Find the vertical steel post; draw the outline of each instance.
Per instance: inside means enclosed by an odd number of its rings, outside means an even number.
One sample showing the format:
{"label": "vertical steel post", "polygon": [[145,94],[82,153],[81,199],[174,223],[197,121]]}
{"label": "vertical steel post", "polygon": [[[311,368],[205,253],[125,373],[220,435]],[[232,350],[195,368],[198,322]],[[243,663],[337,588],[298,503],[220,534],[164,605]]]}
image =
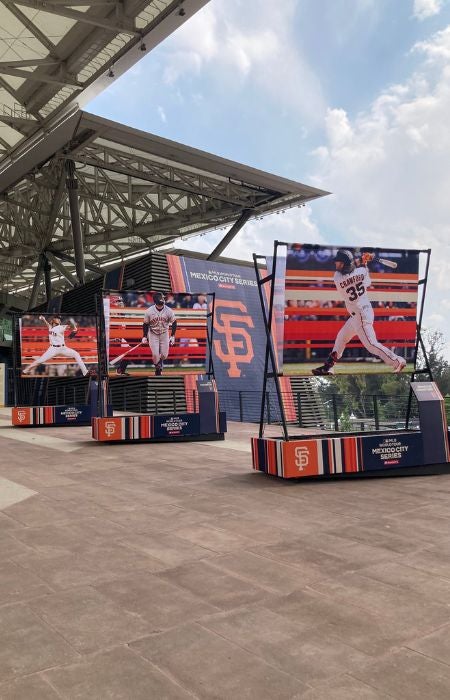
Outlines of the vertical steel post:
{"label": "vertical steel post", "polygon": [[81,226],[78,193],[78,182],[75,173],[75,165],[73,161],[69,159],[65,161],[66,175],[67,173],[66,184],[68,195],[73,239],[76,274],[80,284],[84,284],[85,278],[85,267],[83,241]]}

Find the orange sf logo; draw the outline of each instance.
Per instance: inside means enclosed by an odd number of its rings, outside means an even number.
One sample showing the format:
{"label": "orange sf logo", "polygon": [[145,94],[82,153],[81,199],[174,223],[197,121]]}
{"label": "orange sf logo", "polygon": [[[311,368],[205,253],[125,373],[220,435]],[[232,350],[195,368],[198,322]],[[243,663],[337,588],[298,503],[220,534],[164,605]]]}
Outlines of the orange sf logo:
{"label": "orange sf logo", "polygon": [[247,307],[241,302],[237,301],[217,300],[215,305],[216,317],[214,324],[214,331],[224,337],[219,340],[214,340],[214,347],[217,357],[224,363],[229,365],[228,372],[229,377],[241,377],[240,364],[249,364],[254,356],[253,346],[251,336],[244,326],[254,328],[253,320],[247,313]]}

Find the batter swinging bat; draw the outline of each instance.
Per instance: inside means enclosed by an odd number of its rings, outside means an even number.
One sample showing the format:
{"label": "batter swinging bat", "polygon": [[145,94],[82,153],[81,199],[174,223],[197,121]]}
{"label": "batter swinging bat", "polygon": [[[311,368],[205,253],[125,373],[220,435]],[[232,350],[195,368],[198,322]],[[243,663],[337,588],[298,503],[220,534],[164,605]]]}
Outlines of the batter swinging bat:
{"label": "batter swinging bat", "polygon": [[383,265],[392,269],[396,269],[398,265],[397,262],[382,258],[375,258],[376,261]]}
{"label": "batter swinging bat", "polygon": [[114,365],[121,360],[132,351],[137,348],[143,344],[143,340],[141,342],[131,348],[125,352],[121,355],[113,359],[109,364],[112,366]]}

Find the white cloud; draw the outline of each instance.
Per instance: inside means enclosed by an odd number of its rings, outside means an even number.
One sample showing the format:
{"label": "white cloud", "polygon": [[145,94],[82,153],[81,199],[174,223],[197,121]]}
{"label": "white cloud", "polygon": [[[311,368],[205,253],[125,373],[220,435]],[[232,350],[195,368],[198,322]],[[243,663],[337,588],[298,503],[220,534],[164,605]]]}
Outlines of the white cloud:
{"label": "white cloud", "polygon": [[439,14],[444,4],[444,0],[414,0],[413,13],[414,17],[421,21],[433,16]]}
{"label": "white cloud", "polygon": [[157,111],[160,118],[163,123],[167,123],[167,117],[164,109],[160,104],[157,108]]}
{"label": "white cloud", "polygon": [[[343,109],[329,109],[326,118],[326,142],[316,149],[317,165],[315,184],[333,192],[334,196],[315,206],[314,210],[327,230],[336,232],[335,240],[342,239],[347,243],[425,249],[431,248],[432,252],[425,321],[429,326],[436,322],[450,340],[450,318],[442,311],[450,306],[450,143],[450,131],[448,117],[450,113],[450,54],[445,53],[450,44],[450,27],[414,48],[424,56],[422,64],[405,84],[392,86],[381,93],[368,110],[351,119]],[[444,314],[445,320],[438,318],[435,313]]]}
{"label": "white cloud", "polygon": [[424,54],[430,63],[434,63],[441,60],[444,64],[449,62],[450,58],[450,26],[449,26],[433,35],[429,40],[416,43],[413,48],[413,51]]}
{"label": "white cloud", "polygon": [[206,6],[176,32],[167,43],[163,79],[166,84],[180,86],[182,79],[188,80],[194,76],[210,79],[223,88],[224,94],[229,95],[240,89],[256,88],[279,105],[280,111],[285,108],[296,111],[308,124],[314,124],[323,118],[326,106],[319,80],[303,56],[293,29],[293,22],[299,0],[283,0],[282,4],[261,0],[257,3],[248,3],[241,0],[217,0]]}

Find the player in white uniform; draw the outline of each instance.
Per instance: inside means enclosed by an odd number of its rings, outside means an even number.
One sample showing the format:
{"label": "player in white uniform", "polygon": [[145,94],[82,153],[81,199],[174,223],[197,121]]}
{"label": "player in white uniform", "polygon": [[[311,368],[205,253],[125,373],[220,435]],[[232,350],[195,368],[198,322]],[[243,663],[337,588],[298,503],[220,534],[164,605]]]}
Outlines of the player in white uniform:
{"label": "player in white uniform", "polygon": [[79,353],[72,348],[66,346],[64,333],[69,326],[72,328],[71,335],[76,333],[77,327],[74,323],[66,324],[61,324],[61,318],[57,316],[51,319],[50,323],[46,320],[44,316],[39,316],[39,320],[43,321],[47,325],[49,333],[49,347],[41,356],[37,358],[22,371],[22,374],[29,374],[33,368],[40,364],[44,364],[50,360],[57,356],[61,356],[69,358],[77,363],[84,377],[91,373],[90,372],[83,361]]}
{"label": "player in white uniform", "polygon": [[[157,292],[153,295],[154,305],[150,306],[145,313],[143,327],[143,343],[148,343],[152,353],[152,359],[155,366],[155,376],[159,376],[162,374],[163,362],[167,357],[169,353],[169,345],[174,345],[177,324],[173,310],[169,307],[165,305],[165,299],[163,293]],[[169,334],[169,326],[170,328],[170,337]]]}
{"label": "player in white uniform", "polygon": [[334,365],[341,357],[348,342],[357,335],[366,349],[372,354],[377,356],[384,362],[392,367],[394,372],[401,372],[406,364],[406,360],[393,352],[387,347],[378,342],[373,325],[374,319],[374,312],[366,290],[372,285],[366,263],[373,259],[373,255],[367,253],[363,254],[361,263],[356,267],[352,251],[342,249],[337,252],[334,260],[336,269],[334,276],[335,286],[349,313],[350,317],[339,331],[334,344],[333,350],[323,366],[313,369],[312,373],[317,376],[334,374]]}

